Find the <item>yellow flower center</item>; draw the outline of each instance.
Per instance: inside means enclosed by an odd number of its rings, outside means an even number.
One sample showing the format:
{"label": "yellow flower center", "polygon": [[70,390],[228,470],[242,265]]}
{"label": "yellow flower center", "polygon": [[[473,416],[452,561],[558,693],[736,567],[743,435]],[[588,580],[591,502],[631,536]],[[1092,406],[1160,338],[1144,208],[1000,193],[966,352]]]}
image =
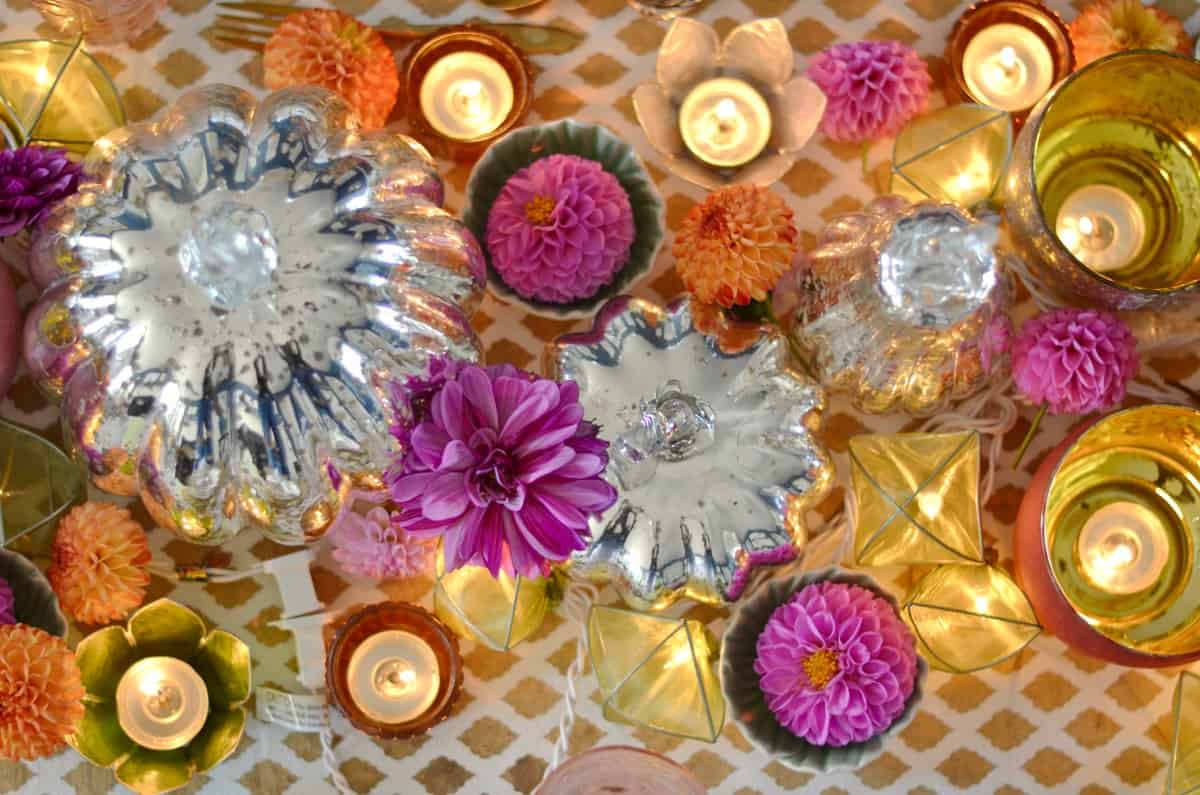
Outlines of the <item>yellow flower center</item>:
{"label": "yellow flower center", "polygon": [[821,649],[811,654],[804,659],[802,665],[806,676],[812,688],[819,691],[824,689],[840,670],[838,655],[833,651],[826,649]]}
{"label": "yellow flower center", "polygon": [[557,205],[556,201],[551,197],[543,195],[538,195],[524,205],[523,210],[526,218],[533,224],[539,226],[545,226],[552,224],[552,215]]}

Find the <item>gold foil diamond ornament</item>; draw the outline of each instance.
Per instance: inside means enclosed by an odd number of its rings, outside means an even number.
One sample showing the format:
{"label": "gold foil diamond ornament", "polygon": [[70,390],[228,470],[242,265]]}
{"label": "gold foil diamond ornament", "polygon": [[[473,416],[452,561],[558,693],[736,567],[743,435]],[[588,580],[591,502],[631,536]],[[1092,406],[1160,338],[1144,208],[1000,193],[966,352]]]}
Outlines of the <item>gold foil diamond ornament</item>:
{"label": "gold foil diamond ornament", "polygon": [[983,561],[979,506],[979,437],[975,431],[948,433],[924,433],[859,435],[850,440],[849,449],[856,516],[855,561],[860,566],[878,566]]}
{"label": "gold foil diamond ornament", "polygon": [[700,622],[643,613],[620,608],[596,605],[590,610],[587,633],[591,661],[604,696],[604,713],[609,720],[640,725],[666,733],[715,743],[724,723],[725,705],[715,667],[719,654],[719,642]]}
{"label": "gold foil diamond ornament", "polygon": [[953,673],[967,673],[994,666],[1016,654],[1040,634],[1041,628],[1028,598],[1005,572],[995,567],[970,563],[940,565],[918,581],[905,599],[901,615],[914,633],[919,651],[932,667]]}

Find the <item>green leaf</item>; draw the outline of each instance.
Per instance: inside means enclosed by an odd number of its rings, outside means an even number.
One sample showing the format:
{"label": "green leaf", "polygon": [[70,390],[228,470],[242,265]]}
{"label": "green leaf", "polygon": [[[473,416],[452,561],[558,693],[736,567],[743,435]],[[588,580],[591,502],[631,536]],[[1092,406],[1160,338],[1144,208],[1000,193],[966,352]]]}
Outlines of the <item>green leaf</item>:
{"label": "green leaf", "polygon": [[128,759],[117,768],[116,777],[123,784],[140,795],[157,795],[184,786],[193,776],[193,765],[187,748],[164,751],[158,751],[137,747]]}
{"label": "green leaf", "polygon": [[239,705],[249,698],[251,687],[251,660],[249,650],[246,644],[231,634],[222,630],[214,630],[205,641],[202,648],[193,661],[195,668],[204,679],[208,689],[210,704],[215,710],[225,710]]}
{"label": "green leaf", "polygon": [[125,733],[120,726],[115,705],[102,703],[88,702],[85,706],[85,713],[70,742],[79,753],[95,765],[107,767],[135,749],[136,745]]}
{"label": "green leaf", "polygon": [[136,612],[129,622],[129,631],[134,637],[139,656],[166,656],[190,660],[200,647],[206,631],[205,625],[198,615],[189,609],[169,599],[160,599]]}
{"label": "green leaf", "polygon": [[76,658],[80,669],[83,685],[90,696],[101,701],[111,701],[114,697],[120,678],[138,656],[131,644],[125,630],[118,626],[110,626],[93,633],[79,643],[76,649]]}
{"label": "green leaf", "polygon": [[188,750],[197,772],[204,772],[213,768],[230,755],[237,747],[243,734],[246,721],[246,714],[244,709],[239,708],[231,711],[216,711],[211,713],[202,730],[188,746]]}

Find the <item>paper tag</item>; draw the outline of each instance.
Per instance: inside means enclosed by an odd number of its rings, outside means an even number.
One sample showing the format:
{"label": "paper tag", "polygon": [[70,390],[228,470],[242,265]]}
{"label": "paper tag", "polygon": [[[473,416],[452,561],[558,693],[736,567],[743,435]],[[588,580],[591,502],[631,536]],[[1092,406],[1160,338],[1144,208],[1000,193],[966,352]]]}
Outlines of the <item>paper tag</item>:
{"label": "paper tag", "polygon": [[320,732],[326,723],[326,704],[324,696],[308,694],[293,694],[265,687],[258,687],[256,691],[256,716],[260,721],[285,727],[292,731],[307,732]]}

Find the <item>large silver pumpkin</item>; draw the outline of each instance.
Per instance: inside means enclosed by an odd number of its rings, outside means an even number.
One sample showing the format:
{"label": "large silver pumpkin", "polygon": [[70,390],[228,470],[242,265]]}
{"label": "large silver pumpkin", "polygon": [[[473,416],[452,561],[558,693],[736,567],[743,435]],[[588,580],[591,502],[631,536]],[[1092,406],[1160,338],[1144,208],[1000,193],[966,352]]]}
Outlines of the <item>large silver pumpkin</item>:
{"label": "large silver pumpkin", "polygon": [[301,544],[323,534],[351,482],[377,482],[390,454],[388,378],[421,369],[431,352],[476,359],[479,345],[468,321],[481,295],[485,272],[481,251],[469,231],[440,207],[444,190],[430,157],[418,143],[391,131],[361,132],[351,111],[333,94],[312,88],[277,92],[259,103],[243,90],[217,85],[189,92],[151,124],[130,126],[99,140],[88,159],[89,181],[48,220],[35,239],[31,271],[43,294],[26,322],[26,357],[43,388],[62,398],[64,429],[99,487],[118,494],[139,494],[157,521],[195,543],[220,544],[251,523],[280,543]]}

